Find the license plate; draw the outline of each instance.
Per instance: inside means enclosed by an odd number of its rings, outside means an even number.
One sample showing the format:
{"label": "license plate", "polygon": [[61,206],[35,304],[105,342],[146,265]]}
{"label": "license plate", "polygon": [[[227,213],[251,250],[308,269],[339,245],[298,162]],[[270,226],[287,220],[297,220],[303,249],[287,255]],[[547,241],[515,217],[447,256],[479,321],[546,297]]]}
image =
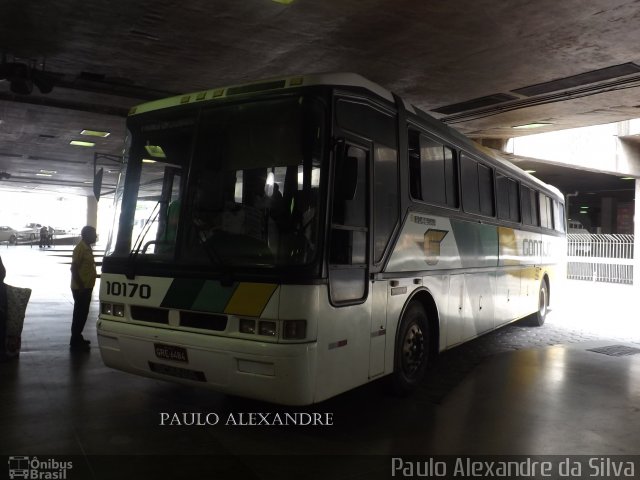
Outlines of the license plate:
{"label": "license plate", "polygon": [[155,349],[155,353],[157,357],[162,359],[183,362],[188,363],[187,350],[184,348],[170,345],[160,344],[154,344]]}

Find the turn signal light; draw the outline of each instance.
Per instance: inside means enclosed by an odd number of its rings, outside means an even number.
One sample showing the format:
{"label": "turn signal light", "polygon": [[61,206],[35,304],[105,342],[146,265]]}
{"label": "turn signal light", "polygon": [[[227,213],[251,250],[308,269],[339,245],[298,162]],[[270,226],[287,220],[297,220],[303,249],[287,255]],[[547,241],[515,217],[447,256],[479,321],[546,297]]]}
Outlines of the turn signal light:
{"label": "turn signal light", "polygon": [[302,339],[306,338],[306,327],[307,323],[306,320],[283,320],[283,333],[282,338],[287,340]]}

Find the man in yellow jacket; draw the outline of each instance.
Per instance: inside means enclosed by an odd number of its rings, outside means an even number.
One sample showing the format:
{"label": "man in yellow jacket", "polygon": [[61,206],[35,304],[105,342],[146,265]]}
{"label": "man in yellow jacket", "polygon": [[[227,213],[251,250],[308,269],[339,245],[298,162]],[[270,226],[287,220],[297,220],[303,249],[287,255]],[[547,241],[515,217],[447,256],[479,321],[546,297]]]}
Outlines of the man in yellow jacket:
{"label": "man in yellow jacket", "polygon": [[91,246],[96,242],[97,236],[95,228],[91,226],[85,226],[81,232],[81,240],[74,249],[72,257],[71,272],[71,287],[74,300],[74,306],[71,333],[70,349],[85,351],[89,350],[90,341],[83,339],[82,332],[86,323],[91,301],[92,292],[97,276],[95,263]]}

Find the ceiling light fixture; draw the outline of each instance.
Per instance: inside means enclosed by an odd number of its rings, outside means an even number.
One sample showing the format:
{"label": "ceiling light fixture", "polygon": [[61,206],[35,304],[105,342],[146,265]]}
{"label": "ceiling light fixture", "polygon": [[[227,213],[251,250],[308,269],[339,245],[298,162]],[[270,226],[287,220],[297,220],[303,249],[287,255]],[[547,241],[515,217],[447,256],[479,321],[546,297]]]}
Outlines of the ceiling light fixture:
{"label": "ceiling light fixture", "polygon": [[97,131],[84,129],[80,132],[82,134],[80,135],[93,136],[105,138],[109,136],[110,132]]}
{"label": "ceiling light fixture", "polygon": [[148,153],[152,156],[158,158],[166,158],[166,156],[162,148],[163,147],[152,145],[146,145],[145,148]]}
{"label": "ceiling light fixture", "polygon": [[156,163],[156,161],[151,159],[143,159],[142,162],[145,163]]}
{"label": "ceiling light fixture", "polygon": [[635,180],[635,178],[633,177],[622,177],[619,179],[624,180]]}
{"label": "ceiling light fixture", "polygon": [[526,173],[530,173],[531,174],[536,173],[536,170],[525,170]]}
{"label": "ceiling light fixture", "polygon": [[47,177],[51,177],[52,175],[53,174],[45,173],[36,173],[36,176]]}
{"label": "ceiling light fixture", "polygon": [[527,124],[514,126],[510,127],[516,129],[532,129],[539,128],[551,125],[553,124],[551,123],[535,122]]}
{"label": "ceiling light fixture", "polygon": [[94,142],[90,142],[73,140],[73,141],[70,142],[70,145],[80,146],[87,147],[94,147],[95,145],[95,143]]}

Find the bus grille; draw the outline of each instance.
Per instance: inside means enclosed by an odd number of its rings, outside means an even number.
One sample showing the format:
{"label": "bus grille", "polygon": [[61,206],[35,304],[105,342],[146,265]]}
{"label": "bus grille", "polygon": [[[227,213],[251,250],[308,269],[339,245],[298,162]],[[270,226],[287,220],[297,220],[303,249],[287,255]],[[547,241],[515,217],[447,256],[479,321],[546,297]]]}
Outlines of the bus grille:
{"label": "bus grille", "polygon": [[164,324],[168,324],[168,310],[164,309],[150,307],[136,306],[130,306],[131,316],[134,320],[157,323]]}
{"label": "bus grille", "polygon": [[195,312],[181,311],[180,314],[180,325],[184,327],[212,330],[215,331],[223,331],[226,329],[227,321],[227,317],[223,315],[219,315]]}

